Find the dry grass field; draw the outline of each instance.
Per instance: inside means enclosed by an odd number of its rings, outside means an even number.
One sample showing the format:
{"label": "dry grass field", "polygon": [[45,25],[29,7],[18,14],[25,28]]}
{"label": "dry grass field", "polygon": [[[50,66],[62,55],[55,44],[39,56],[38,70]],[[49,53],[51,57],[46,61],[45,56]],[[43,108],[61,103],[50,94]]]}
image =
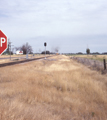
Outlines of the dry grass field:
{"label": "dry grass field", "polygon": [[[2,55],[0,56],[1,60],[0,58],[0,64],[3,63],[13,62],[14,60],[20,58],[21,57],[27,57],[24,55],[11,55],[11,61],[10,59],[10,55]],[[9,58],[7,59],[1,59],[3,58]],[[14,57],[18,57],[18,58],[14,58]],[[24,59],[25,58],[23,58],[23,59]]]}
{"label": "dry grass field", "polygon": [[95,60],[103,61],[103,59],[106,59],[107,61],[107,55],[75,55],[75,57],[80,57],[87,58]]}
{"label": "dry grass field", "polygon": [[107,75],[101,75],[99,72],[93,71],[89,69],[85,66],[70,59],[69,57],[61,55],[57,55],[59,56],[54,56],[45,60],[32,61],[32,62],[20,64],[17,65],[0,68],[0,120],[107,120]]}

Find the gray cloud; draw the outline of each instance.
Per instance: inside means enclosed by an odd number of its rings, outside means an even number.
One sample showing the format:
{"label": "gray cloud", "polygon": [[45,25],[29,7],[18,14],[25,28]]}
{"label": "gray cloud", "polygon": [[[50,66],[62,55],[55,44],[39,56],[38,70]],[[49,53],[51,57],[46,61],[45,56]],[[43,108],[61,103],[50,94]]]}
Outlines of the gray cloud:
{"label": "gray cloud", "polygon": [[106,25],[107,17],[107,1],[105,0],[80,0],[82,1],[74,0],[42,0],[8,0],[4,0],[0,1],[0,28],[11,40],[13,42],[15,46],[18,46],[26,42],[27,42],[31,43],[34,50],[39,49],[43,50],[45,48],[42,46],[44,41],[47,41],[48,43],[47,49],[51,50],[52,47],[56,47],[56,46],[60,47],[60,52],[74,52],[83,51],[84,53],[86,45],[89,44],[89,45],[93,51],[107,51],[106,47],[107,31],[106,33],[107,23]]}

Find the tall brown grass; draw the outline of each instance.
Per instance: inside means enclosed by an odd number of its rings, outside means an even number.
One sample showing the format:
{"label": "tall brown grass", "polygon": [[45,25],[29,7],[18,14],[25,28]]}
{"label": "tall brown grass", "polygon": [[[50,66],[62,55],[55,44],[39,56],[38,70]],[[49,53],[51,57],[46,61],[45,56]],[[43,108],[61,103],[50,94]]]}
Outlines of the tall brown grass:
{"label": "tall brown grass", "polygon": [[91,59],[100,61],[104,61],[102,60],[105,59],[107,60],[107,55],[74,55],[77,57],[81,57]]}
{"label": "tall brown grass", "polygon": [[69,57],[61,56],[56,56],[52,58],[56,61],[51,61],[51,59],[35,61],[28,63],[17,65],[1,68],[0,69],[0,120],[106,120],[107,118],[107,77],[106,75],[102,75],[96,71],[92,71],[87,68],[84,66],[69,59]]}

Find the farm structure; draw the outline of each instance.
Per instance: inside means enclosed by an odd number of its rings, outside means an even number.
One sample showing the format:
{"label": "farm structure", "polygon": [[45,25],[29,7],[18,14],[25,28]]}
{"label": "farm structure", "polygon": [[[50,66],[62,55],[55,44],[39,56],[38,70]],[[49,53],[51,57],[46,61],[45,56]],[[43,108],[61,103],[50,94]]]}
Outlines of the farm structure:
{"label": "farm structure", "polygon": [[22,55],[23,53],[23,51],[16,51],[17,56],[18,55]]}

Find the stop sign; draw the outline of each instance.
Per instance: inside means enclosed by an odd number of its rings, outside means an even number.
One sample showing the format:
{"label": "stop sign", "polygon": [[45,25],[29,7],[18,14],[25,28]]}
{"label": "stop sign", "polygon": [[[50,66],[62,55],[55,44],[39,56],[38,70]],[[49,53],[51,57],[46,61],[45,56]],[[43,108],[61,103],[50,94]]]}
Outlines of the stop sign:
{"label": "stop sign", "polygon": [[0,55],[6,50],[8,45],[7,46],[8,41],[7,43],[7,38],[5,34],[0,30]]}

